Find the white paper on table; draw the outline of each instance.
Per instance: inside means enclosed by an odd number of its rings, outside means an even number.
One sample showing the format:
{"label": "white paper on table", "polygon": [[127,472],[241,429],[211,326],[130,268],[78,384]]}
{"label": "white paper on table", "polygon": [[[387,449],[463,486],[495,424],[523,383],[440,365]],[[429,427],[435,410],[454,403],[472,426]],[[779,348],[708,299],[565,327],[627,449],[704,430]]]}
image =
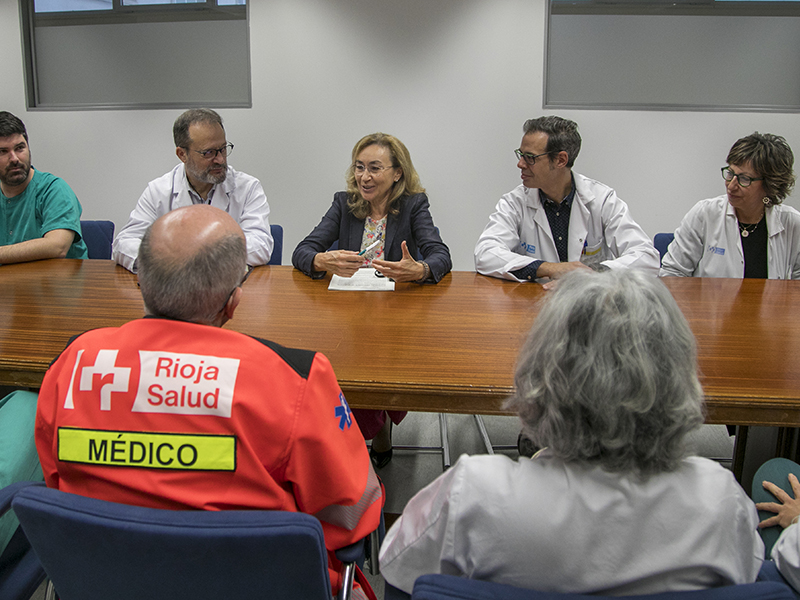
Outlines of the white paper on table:
{"label": "white paper on table", "polygon": [[394,291],[395,287],[395,282],[388,278],[376,276],[376,270],[370,267],[361,268],[350,278],[341,277],[334,274],[331,279],[328,290],[381,291]]}

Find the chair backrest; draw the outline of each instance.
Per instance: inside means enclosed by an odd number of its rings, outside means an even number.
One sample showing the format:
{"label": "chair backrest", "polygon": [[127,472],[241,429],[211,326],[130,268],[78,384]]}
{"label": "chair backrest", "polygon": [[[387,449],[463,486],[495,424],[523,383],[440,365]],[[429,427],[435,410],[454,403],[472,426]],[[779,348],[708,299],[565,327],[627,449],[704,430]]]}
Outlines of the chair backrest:
{"label": "chair backrest", "polygon": [[274,243],[273,250],[270,259],[267,264],[272,265],[282,265],[283,231],[282,225],[270,224],[271,233]]}
{"label": "chair backrest", "polygon": [[0,559],[0,597],[4,600],[29,600],[33,595],[46,577],[45,572],[38,558],[26,538],[21,528],[18,527],[6,549]]}
{"label": "chair backrest", "polygon": [[[18,527],[5,549],[0,556],[0,597],[4,600],[29,600],[45,579],[45,572],[39,560],[20,527]],[[10,508],[11,501],[16,493],[23,487],[30,486],[31,482],[18,482],[0,490],[0,515]]]}
{"label": "chair backrest", "polygon": [[662,260],[667,251],[669,244],[673,241],[674,237],[674,233],[657,233],[654,238],[654,246],[658,251]]}
{"label": "chair backrest", "polygon": [[102,220],[81,220],[82,237],[87,247],[89,259],[110,259],[112,254],[112,248],[115,226],[112,221]]}
{"label": "chair backrest", "polygon": [[[606,596],[575,594],[529,590],[506,585],[445,575],[423,575],[416,580],[411,598],[415,600],[596,600],[611,599]],[[624,596],[626,600],[790,600],[796,596],[786,585],[772,582],[758,582],[749,584],[720,587],[693,591],[666,592],[649,595]]]}
{"label": "chair backrest", "polygon": [[12,506],[54,586],[61,600],[97,600],[110,598],[125,600],[191,598],[195,600],[235,600],[260,596],[280,598],[330,599],[330,588],[323,534],[319,521],[308,514],[276,511],[176,511],[128,506],[75,495],[39,486],[29,486],[16,493]]}

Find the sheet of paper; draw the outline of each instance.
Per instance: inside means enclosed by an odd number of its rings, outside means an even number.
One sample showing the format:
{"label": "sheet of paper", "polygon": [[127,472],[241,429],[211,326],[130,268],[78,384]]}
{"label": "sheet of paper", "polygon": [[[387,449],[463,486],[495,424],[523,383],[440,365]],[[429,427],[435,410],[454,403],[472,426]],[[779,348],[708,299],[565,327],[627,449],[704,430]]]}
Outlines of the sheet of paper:
{"label": "sheet of paper", "polygon": [[352,277],[348,278],[333,275],[329,285],[329,290],[347,290],[370,291],[394,291],[395,287],[394,281],[384,277],[378,277],[374,268],[365,267],[358,270]]}

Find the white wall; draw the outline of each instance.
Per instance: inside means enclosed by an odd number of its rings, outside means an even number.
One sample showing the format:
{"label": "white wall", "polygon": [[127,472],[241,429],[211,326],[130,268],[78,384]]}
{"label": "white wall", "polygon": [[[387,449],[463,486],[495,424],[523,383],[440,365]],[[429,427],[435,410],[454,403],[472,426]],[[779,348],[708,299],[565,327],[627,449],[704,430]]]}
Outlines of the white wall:
{"label": "white wall", "polygon": [[[407,144],[431,199],[433,216],[451,250],[456,270],[473,270],[473,246],[499,196],[520,183],[513,150],[519,146],[523,120],[541,115],[546,0],[251,0],[252,109],[221,110],[229,139],[237,145],[229,163],[261,179],[272,207],[271,221],[285,226],[285,265],[294,247],[316,224],[343,183],[352,145],[364,134],[380,130],[396,135]],[[571,110],[558,113],[579,123],[584,142],[575,170],[611,185],[631,205],[633,215],[650,235],[674,229],[693,202],[724,192],[719,171],[734,140],[755,130],[782,134],[800,154],[800,117],[795,114],[652,112]],[[0,38],[4,55],[0,107],[21,116],[28,129],[35,167],[63,176],[81,198],[85,218],[108,218],[122,226],[147,182],[169,170],[176,163],[170,125],[180,110],[128,111],[26,112],[17,2],[0,0]],[[211,51],[225,52],[225,40],[206,40]]]}

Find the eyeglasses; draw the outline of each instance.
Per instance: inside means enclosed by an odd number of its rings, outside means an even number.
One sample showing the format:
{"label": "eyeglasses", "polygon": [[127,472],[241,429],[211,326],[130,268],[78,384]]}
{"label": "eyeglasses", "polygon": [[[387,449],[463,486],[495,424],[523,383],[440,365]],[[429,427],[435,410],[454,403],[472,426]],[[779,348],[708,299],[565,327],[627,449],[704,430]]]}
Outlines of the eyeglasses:
{"label": "eyeglasses", "polygon": [[223,146],[219,148],[215,149],[210,149],[202,151],[196,150],[192,150],[201,155],[204,159],[211,160],[216,158],[217,154],[221,155],[224,158],[231,154],[234,147],[233,143],[228,143]]}
{"label": "eyeglasses", "polygon": [[238,285],[231,290],[226,299],[225,302],[219,312],[223,312],[227,306],[229,301],[236,289],[242,287],[250,275],[253,269],[251,266],[247,266],[246,271],[242,279]]}
{"label": "eyeglasses", "polygon": [[739,186],[745,188],[755,181],[761,181],[765,178],[755,178],[742,174],[735,174],[730,167],[723,167],[721,170],[724,180],[729,183],[736,177]]}
{"label": "eyeglasses", "polygon": [[523,159],[527,164],[531,166],[535,164],[537,158],[553,153],[553,151],[543,153],[539,154],[534,154],[523,152],[519,149],[513,151],[518,159]]}
{"label": "eyeglasses", "polygon": [[393,168],[397,168],[393,165],[389,166],[376,165],[372,164],[368,165],[369,166],[360,163],[356,163],[353,167],[354,173],[358,175],[363,175],[365,171],[368,171],[370,175],[376,176],[385,170]]}

